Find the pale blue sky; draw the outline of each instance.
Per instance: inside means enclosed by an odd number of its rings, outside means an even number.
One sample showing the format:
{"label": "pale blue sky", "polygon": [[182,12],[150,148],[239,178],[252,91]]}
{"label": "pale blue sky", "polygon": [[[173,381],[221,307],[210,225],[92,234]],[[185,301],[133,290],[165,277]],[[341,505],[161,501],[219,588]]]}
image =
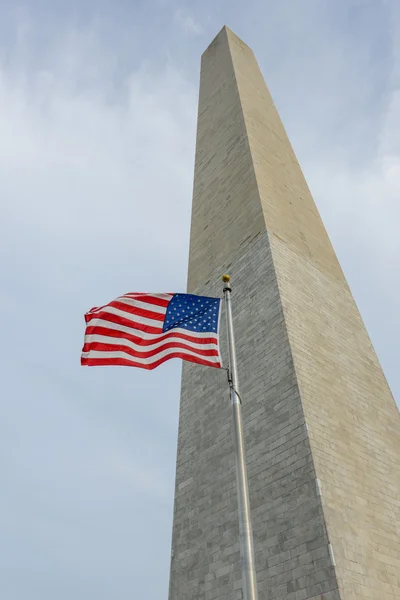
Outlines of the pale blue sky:
{"label": "pale blue sky", "polygon": [[84,329],[83,312],[126,291],[181,291],[185,290],[200,54],[225,23],[254,49],[352,289],[397,401],[400,397],[398,341],[400,337],[399,293],[400,93],[400,12],[397,1],[321,0],[191,2],[99,0],[32,0],[24,4],[0,0],[0,256],[2,277],[0,289],[2,393],[0,404],[0,597],[6,600],[167,599],[179,394],[180,362],[170,361],[152,373],[131,369],[81,369],[78,363]]}

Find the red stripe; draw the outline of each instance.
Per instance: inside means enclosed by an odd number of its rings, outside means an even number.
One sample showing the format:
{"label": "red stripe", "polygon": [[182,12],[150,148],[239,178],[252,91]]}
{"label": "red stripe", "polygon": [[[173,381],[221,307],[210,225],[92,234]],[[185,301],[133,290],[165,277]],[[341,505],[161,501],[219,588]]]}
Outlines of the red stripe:
{"label": "red stripe", "polygon": [[134,315],[160,321],[164,321],[165,317],[165,312],[164,314],[155,312],[148,310],[132,306],[128,304],[116,300],[111,302],[107,306],[115,308]]}
{"label": "red stripe", "polygon": [[176,352],[160,359],[160,360],[150,364],[144,364],[129,360],[120,358],[98,359],[81,358],[81,366],[110,366],[114,365],[121,366],[126,366],[142,368],[148,370],[152,370],[169,359],[178,358],[191,362],[203,365],[210,367],[221,368],[221,363],[212,362],[180,352]]}
{"label": "red stripe", "polygon": [[138,301],[147,303],[152,304],[163,307],[167,307],[170,301],[171,300],[166,300],[158,297],[147,294],[129,294],[129,293],[122,296],[128,298],[137,299]]}
{"label": "red stripe", "polygon": [[182,350],[187,350],[199,355],[200,356],[218,356],[218,351],[214,349],[194,349],[179,342],[169,342],[164,344],[158,348],[148,351],[140,352],[122,344],[106,344],[98,342],[93,342],[89,343],[85,343],[82,352],[99,351],[103,351],[107,352],[120,351],[136,358],[149,358],[158,354],[170,348],[178,348]]}
{"label": "red stripe", "polygon": [[[129,298],[143,302],[160,306],[166,308],[171,300],[167,300],[153,296],[152,296],[147,293],[134,293],[130,294],[128,293],[120,297],[123,297]],[[111,303],[98,307],[94,307],[89,310],[87,314],[90,313],[95,313],[112,304],[112,301]],[[118,301],[119,299],[114,300]]]}
{"label": "red stripe", "polygon": [[94,334],[124,339],[143,346],[147,346],[169,339],[170,337],[174,337],[200,344],[217,344],[218,342],[217,337],[197,337],[190,335],[177,332],[172,330],[152,340],[146,339],[121,331],[99,326],[92,326],[88,325],[86,328],[85,335],[89,335]]}
{"label": "red stripe", "polygon": [[141,323],[136,322],[132,320],[110,313],[106,312],[98,312],[96,313],[86,313],[85,316],[86,323],[88,323],[93,319],[100,318],[111,323],[115,323],[132,329],[133,330],[135,329],[141,331],[152,334],[162,334],[162,327],[155,327]]}

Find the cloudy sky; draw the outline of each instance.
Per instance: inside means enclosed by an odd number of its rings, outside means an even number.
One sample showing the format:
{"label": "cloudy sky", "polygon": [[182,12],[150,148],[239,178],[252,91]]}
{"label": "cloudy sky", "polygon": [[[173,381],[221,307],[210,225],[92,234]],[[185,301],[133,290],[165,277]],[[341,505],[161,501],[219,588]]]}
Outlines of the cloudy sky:
{"label": "cloudy sky", "polygon": [[134,0],[0,0],[0,245],[1,277],[0,294],[2,391],[0,405],[0,596],[6,600],[167,599],[180,376],[180,362],[170,361],[152,373],[131,369],[80,369],[84,311],[127,291],[185,291],[200,55],[225,23],[254,49],[352,289],[396,399],[400,401],[400,375],[398,366],[400,262],[400,8],[398,0],[216,0],[212,1]]}

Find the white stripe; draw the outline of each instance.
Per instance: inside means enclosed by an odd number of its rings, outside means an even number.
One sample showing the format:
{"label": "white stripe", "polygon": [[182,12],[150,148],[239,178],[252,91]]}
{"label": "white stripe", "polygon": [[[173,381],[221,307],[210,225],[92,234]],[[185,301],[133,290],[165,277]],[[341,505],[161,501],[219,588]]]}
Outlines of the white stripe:
{"label": "white stripe", "polygon": [[[214,332],[200,332],[192,331],[182,328],[175,328],[163,333],[158,333],[156,334],[144,332],[140,330],[135,329],[134,325],[130,327],[115,323],[99,318],[94,318],[87,323],[87,327],[102,327],[111,330],[116,330],[148,340],[158,340],[161,335],[169,335],[173,336],[174,334],[179,333],[199,338],[215,338],[217,344],[218,341],[218,335]],[[162,327],[163,324],[160,320],[158,327]]]}
{"label": "white stripe", "polygon": [[[156,327],[159,329],[163,327],[163,321],[159,320],[151,319],[141,316],[132,314],[116,308],[109,306],[105,306],[101,312],[111,313],[128,320],[145,325],[150,325],[148,326]],[[133,330],[135,325],[132,325]]]}
{"label": "white stripe", "polygon": [[137,358],[125,353],[121,351],[112,352],[98,351],[82,352],[82,358],[87,359],[111,359],[116,358],[128,360],[132,362],[143,364],[151,364],[167,356],[178,352],[187,356],[192,356],[213,363],[220,363],[220,356],[204,356],[192,351],[184,350],[176,348],[172,348],[163,351],[149,358]]}
{"label": "white stripe", "polygon": [[215,344],[207,344],[197,343],[172,336],[168,336],[168,339],[149,345],[143,345],[137,344],[123,338],[117,338],[94,334],[89,335],[85,335],[85,344],[89,344],[94,342],[106,344],[122,345],[131,348],[136,351],[141,352],[146,352],[154,350],[167,343],[174,342],[187,345],[194,349],[213,350],[218,350],[217,339]]}
{"label": "white stripe", "polygon": [[132,298],[126,297],[120,297],[115,300],[128,305],[137,308],[162,314],[165,315],[166,311],[167,311],[167,307],[165,307],[140,301]]}
{"label": "white stripe", "polygon": [[139,300],[141,296],[146,296],[150,298],[155,298],[165,300],[169,302],[172,298],[173,298],[174,294],[161,293],[157,294],[147,293],[127,293],[123,295],[123,297],[127,297]]}

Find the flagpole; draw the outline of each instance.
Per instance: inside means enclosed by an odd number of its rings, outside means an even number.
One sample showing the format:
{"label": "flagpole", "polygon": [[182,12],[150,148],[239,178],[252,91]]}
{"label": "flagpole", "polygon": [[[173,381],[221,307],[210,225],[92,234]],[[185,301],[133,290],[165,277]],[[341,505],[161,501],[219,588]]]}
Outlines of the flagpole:
{"label": "flagpole", "polygon": [[246,464],[240,398],[239,394],[235,344],[231,304],[231,296],[230,275],[223,275],[222,279],[225,285],[223,289],[225,300],[229,353],[229,378],[233,415],[237,484],[240,543],[240,550],[242,566],[242,587],[244,600],[258,600],[255,565],[252,527]]}

